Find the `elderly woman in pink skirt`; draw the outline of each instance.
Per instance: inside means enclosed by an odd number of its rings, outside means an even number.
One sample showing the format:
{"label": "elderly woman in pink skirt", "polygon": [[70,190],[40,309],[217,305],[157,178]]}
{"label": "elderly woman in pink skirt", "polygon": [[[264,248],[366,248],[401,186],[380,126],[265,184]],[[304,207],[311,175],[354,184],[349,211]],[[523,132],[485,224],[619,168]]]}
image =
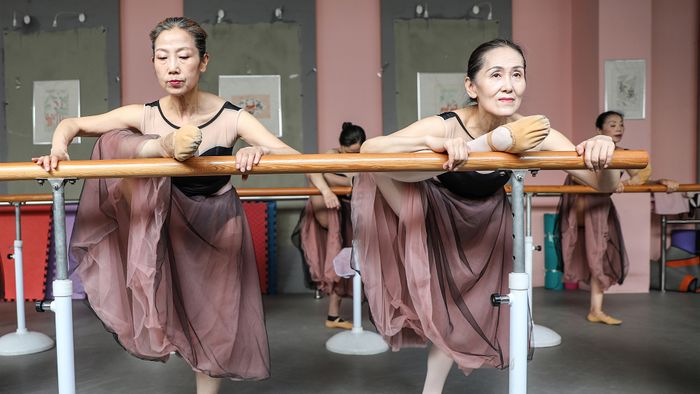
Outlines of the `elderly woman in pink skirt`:
{"label": "elderly woman in pink skirt", "polygon": [[[98,179],[85,181],[71,243],[71,251],[79,262],[76,270],[84,284],[90,304],[106,328],[129,353],[146,360],[166,361],[173,352],[179,354],[196,373],[197,393],[218,393],[222,378],[259,380],[269,377],[269,351],[252,240],[240,199],[227,176],[180,178]],[[206,45],[207,33],[194,21],[180,16],[161,21],[150,34],[155,75],[167,95],[146,105],[128,105],[104,114],[68,119],[61,122],[55,131],[50,154],[33,160],[48,171],[57,168],[59,161],[68,159],[67,147],[76,136],[99,136],[92,159],[170,157],[183,161],[193,156],[230,155],[239,137],[251,146],[236,151],[236,168],[247,173],[265,154],[293,154],[298,153],[266,130],[252,115],[222,98],[199,90],[199,80],[209,61]],[[320,182],[321,175],[312,175],[312,181]]]}
{"label": "elderly woman in pink skirt", "polygon": [[449,156],[442,173],[386,173],[360,174],[353,189],[352,208],[354,231],[366,294],[377,329],[394,350],[431,343],[423,393],[440,393],[453,361],[465,374],[483,365],[505,369],[508,358],[508,308],[492,307],[489,300],[491,294],[507,292],[507,275],[512,269],[512,227],[511,208],[502,188],[510,178],[506,172],[451,172],[474,151],[501,151],[517,153],[533,150],[578,151],[584,158],[589,170],[570,171],[591,186],[613,191],[619,179],[619,172],[603,170],[611,161],[614,145],[609,136],[596,136],[576,146],[560,133],[550,128],[548,119],[543,116],[523,116],[517,113],[526,87],[526,65],[522,50],[510,41],[499,39],[482,44],[470,56],[465,82],[466,92],[475,104],[452,111],[420,120],[390,135],[369,139],[361,148],[362,153],[443,152]]}

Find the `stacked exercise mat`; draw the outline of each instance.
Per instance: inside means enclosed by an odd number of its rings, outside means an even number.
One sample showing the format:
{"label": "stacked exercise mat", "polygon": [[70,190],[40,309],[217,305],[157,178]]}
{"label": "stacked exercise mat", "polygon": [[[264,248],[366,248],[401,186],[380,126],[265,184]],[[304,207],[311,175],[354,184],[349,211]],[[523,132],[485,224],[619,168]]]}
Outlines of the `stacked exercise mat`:
{"label": "stacked exercise mat", "polygon": [[[698,234],[700,230],[688,229],[673,230],[671,234],[671,245],[666,252],[666,262],[665,289],[673,291],[700,293],[700,237]],[[658,276],[660,260],[651,262],[651,283],[650,285],[652,289],[659,289],[660,274]]]}

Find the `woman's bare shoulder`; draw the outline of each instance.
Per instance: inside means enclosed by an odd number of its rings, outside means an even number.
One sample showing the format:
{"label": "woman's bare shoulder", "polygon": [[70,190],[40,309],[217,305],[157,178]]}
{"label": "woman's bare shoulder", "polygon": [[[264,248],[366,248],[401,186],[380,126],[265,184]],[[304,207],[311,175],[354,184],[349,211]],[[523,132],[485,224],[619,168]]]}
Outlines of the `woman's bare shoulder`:
{"label": "woman's bare shoulder", "polygon": [[204,104],[204,107],[207,108],[215,107],[220,108],[227,100],[217,95],[207,92],[200,92],[200,98]]}

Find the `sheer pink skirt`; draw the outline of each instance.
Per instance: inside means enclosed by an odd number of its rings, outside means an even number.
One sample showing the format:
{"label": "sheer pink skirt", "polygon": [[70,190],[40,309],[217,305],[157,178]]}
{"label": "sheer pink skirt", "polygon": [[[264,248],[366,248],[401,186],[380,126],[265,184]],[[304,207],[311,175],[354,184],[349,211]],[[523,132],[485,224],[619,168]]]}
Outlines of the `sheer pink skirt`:
{"label": "sheer pink skirt", "polygon": [[[625,248],[618,216],[610,195],[604,194],[564,194],[560,200],[559,209],[559,220],[561,235],[562,257],[564,265],[564,281],[582,281],[589,284],[591,277],[597,278],[605,290],[614,284],[622,284],[629,270],[629,263]],[[583,209],[583,223],[578,223],[577,212],[577,205]],[[565,185],[574,184],[571,177],[567,177]]]}
{"label": "sheer pink skirt", "polygon": [[398,216],[389,206],[377,187],[372,174],[360,174],[353,189],[352,208],[354,229],[364,288],[377,329],[394,351],[404,347],[423,346],[429,341],[450,355],[465,373],[485,365],[500,368],[507,367],[509,318],[508,309],[491,306],[490,299],[492,293],[507,293],[507,276],[512,267],[512,224],[511,209],[503,190],[483,199],[465,199],[454,194],[433,180],[408,185]]}
{"label": "sheer pink skirt", "polygon": [[[188,197],[171,185],[170,178],[88,179],[83,188],[70,248],[79,263],[75,269],[81,277],[91,306],[106,328],[126,350],[137,357],[150,360],[166,361],[171,352],[177,352],[196,370],[213,376],[237,379],[262,379],[269,376],[269,351],[252,240],[243,209],[234,189],[221,195]],[[144,141],[155,136],[137,134],[127,130],[117,130],[101,136],[93,152],[93,159],[131,158]]]}
{"label": "sheer pink skirt", "polygon": [[309,269],[311,279],[323,293],[328,294],[334,293],[342,297],[352,295],[352,280],[339,277],[334,269],[333,260],[344,247],[352,246],[352,227],[350,213],[350,203],[342,200],[340,209],[328,212],[328,228],[324,228],[315,218],[311,202],[307,203],[301,218],[301,240],[300,244],[304,259]]}

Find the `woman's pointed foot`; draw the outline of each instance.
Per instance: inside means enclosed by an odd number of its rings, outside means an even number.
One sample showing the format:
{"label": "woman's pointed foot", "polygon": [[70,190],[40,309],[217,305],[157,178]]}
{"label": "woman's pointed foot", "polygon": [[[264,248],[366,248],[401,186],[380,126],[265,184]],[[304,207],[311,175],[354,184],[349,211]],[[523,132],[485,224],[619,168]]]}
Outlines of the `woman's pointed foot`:
{"label": "woman's pointed foot", "polygon": [[601,323],[609,325],[619,325],[623,322],[621,320],[614,318],[608,315],[603,312],[590,312],[587,317],[587,321],[594,323]]}

